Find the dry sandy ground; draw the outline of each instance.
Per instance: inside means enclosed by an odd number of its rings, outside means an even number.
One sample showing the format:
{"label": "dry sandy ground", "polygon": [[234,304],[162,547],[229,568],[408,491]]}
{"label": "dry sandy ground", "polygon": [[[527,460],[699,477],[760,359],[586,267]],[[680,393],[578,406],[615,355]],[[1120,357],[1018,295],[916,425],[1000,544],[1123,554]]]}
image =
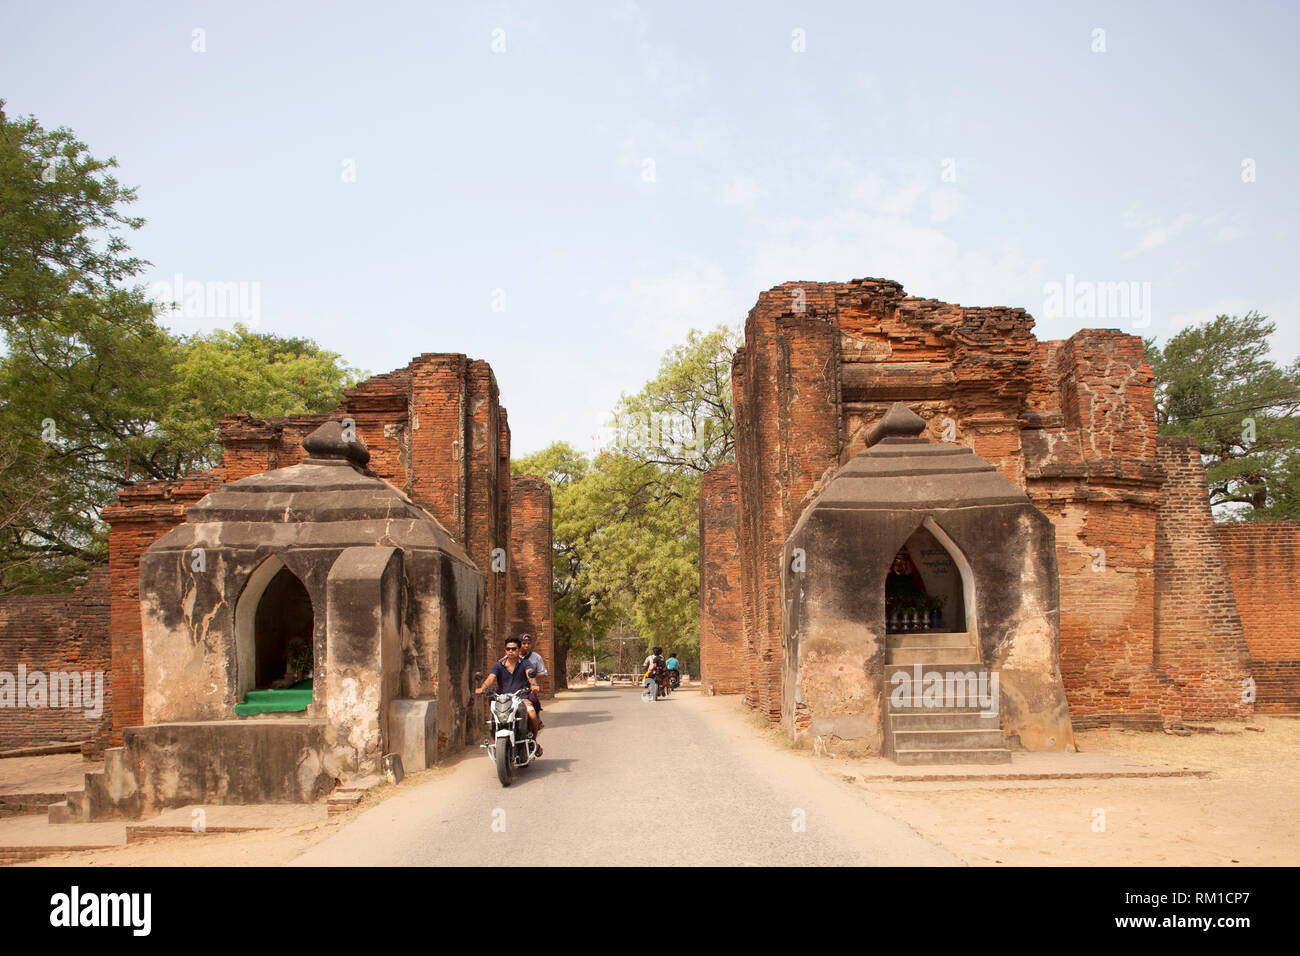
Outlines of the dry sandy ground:
{"label": "dry sandy ground", "polygon": [[[865,804],[905,822],[922,835],[974,865],[1300,865],[1300,767],[1300,719],[1260,717],[1252,722],[1264,732],[1246,732],[1240,724],[1218,724],[1225,733],[1198,733],[1189,737],[1118,731],[1094,731],[1077,734],[1081,751],[1105,753],[1148,765],[1212,770],[1211,777],[1003,783],[873,783],[852,788]],[[259,833],[162,838],[115,849],[48,857],[31,865],[188,865],[281,865],[331,836],[363,811],[417,784],[454,772],[457,763],[412,775],[400,789],[385,785],[368,795],[360,808],[319,824]],[[778,732],[763,727],[733,698],[702,698],[699,703],[710,718],[753,735],[774,751],[787,750]],[[796,754],[840,781],[854,763],[800,752]],[[480,760],[475,750],[459,760]]]}
{"label": "dry sandy ground", "polygon": [[871,805],[908,821],[917,830],[974,865],[1299,865],[1300,857],[1300,719],[1257,717],[1252,723],[1264,732],[1245,731],[1240,723],[1215,724],[1223,733],[1197,733],[1190,737],[1108,730],[1078,733],[1080,751],[1101,752],[1147,764],[1212,770],[1209,778],[1076,781],[1005,786],[968,784],[944,790],[940,784],[911,784],[870,790]]}

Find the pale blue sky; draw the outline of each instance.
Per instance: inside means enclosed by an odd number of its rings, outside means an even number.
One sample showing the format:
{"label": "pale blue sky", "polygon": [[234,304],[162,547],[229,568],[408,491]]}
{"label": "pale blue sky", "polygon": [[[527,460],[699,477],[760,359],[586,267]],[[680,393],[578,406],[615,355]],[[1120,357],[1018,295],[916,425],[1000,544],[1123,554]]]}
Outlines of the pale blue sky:
{"label": "pale blue sky", "polygon": [[[1295,4],[1081,3],[1050,11],[1043,4],[781,3],[23,3],[0,2],[0,91],[10,112],[73,128],[97,155],[115,155],[148,223],[131,242],[154,266],[148,280],[257,283],[259,329],[312,337],[372,373],[391,370],[423,351],[460,351],[493,364],[520,455],[562,438],[588,448],[622,390],[635,391],[689,328],[740,323],[761,290],[790,279],[898,278],[911,294],[974,305],[1022,305],[1037,317],[1039,338],[1061,338],[1084,326],[1162,335],[1220,312],[1266,311],[1279,325],[1274,354],[1287,362],[1300,353],[1298,66]],[[1046,284],[1150,282],[1150,311],[1119,318],[1048,317]],[[178,331],[232,324],[235,315],[174,319]],[[1242,182],[1244,160],[1254,161],[1255,182]]]}

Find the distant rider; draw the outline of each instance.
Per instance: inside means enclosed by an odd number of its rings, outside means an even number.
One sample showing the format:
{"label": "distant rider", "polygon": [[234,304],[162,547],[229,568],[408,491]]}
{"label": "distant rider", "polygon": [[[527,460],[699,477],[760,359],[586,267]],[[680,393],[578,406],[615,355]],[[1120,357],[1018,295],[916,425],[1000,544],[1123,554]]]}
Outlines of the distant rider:
{"label": "distant rider", "polygon": [[674,651],[670,653],[666,663],[669,679],[669,684],[671,688],[676,689],[680,684],[681,675],[680,672],[680,664]]}

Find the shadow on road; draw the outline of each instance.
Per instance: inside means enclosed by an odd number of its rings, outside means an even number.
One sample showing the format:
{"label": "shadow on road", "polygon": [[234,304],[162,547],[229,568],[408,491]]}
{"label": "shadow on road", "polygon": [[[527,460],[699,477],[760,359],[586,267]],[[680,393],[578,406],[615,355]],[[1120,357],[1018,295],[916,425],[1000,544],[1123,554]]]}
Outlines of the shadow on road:
{"label": "shadow on road", "polygon": [[544,756],[529,768],[526,775],[521,775],[517,780],[524,780],[530,777],[543,777],[553,773],[571,773],[572,765],[579,761],[574,758],[553,758]]}
{"label": "shadow on road", "polygon": [[566,726],[574,726],[597,722],[613,720],[612,714],[607,711],[580,713],[558,713],[543,711],[542,718],[546,728],[552,728]]}

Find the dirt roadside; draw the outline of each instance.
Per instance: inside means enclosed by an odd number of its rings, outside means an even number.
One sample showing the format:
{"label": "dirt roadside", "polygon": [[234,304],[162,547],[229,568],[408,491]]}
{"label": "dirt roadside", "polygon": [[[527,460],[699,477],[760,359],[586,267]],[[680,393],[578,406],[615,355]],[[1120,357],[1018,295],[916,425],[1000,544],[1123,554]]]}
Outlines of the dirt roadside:
{"label": "dirt roadside", "polygon": [[1260,716],[1251,723],[1264,732],[1245,730],[1240,722],[1215,724],[1220,733],[1195,733],[1188,737],[1114,730],[1086,731],[1076,735],[1081,752],[1100,752],[1151,765],[1211,770],[1209,777],[1070,781],[992,785],[909,784],[869,789],[870,804],[911,824],[915,829],[974,865],[1253,866],[1300,865],[1300,720]]}

